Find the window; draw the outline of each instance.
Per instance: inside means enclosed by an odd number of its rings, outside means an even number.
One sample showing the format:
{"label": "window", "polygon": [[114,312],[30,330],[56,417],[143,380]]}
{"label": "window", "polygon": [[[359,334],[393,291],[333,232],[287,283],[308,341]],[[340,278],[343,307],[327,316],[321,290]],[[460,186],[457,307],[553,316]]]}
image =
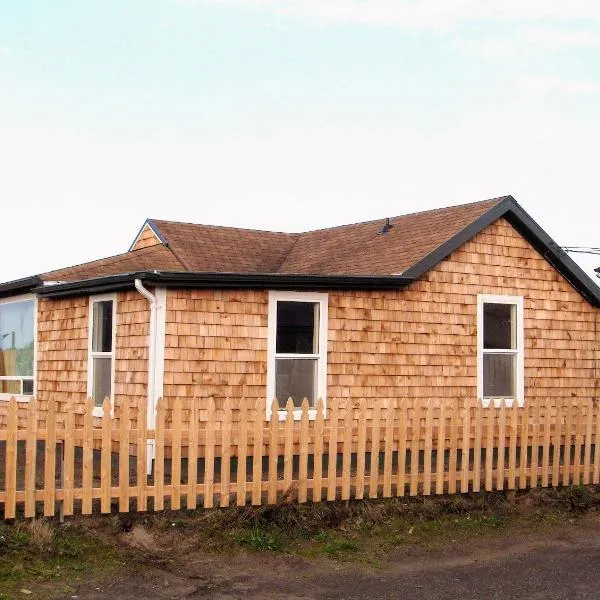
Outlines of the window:
{"label": "window", "polygon": [[509,404],[516,400],[521,407],[524,402],[524,361],[523,357],[524,339],[523,316],[523,297],[478,295],[478,394],[486,407],[491,402],[498,404],[503,401]]}
{"label": "window", "polygon": [[0,300],[0,397],[7,398],[13,396],[25,400],[34,394],[35,380],[35,359],[36,301],[34,297],[21,297]]}
{"label": "window", "polygon": [[105,398],[109,398],[112,404],[114,393],[114,366],[116,298],[112,296],[96,296],[90,298],[89,344],[88,363],[88,394],[93,400],[96,414],[101,414],[102,406]]}
{"label": "window", "polygon": [[284,292],[270,292],[269,298],[267,398],[267,414],[269,418],[273,398],[277,398],[280,409],[284,409],[288,399],[291,398],[298,413],[304,398],[308,399],[312,414],[319,399],[326,400],[327,307],[328,296],[322,293]]}

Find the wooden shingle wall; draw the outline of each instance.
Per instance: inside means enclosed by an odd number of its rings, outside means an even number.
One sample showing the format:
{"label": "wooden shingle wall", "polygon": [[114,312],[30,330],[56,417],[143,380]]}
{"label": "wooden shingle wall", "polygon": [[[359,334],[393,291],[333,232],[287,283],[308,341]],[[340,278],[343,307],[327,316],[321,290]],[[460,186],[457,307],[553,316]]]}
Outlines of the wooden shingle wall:
{"label": "wooden shingle wall", "polygon": [[[328,397],[349,398],[475,398],[477,393],[477,354],[476,331],[478,293],[524,296],[525,340],[525,397],[588,398],[597,396],[598,374],[598,332],[599,311],[587,303],[506,220],[501,218],[403,291],[333,291],[329,292]],[[165,399],[214,396],[218,403],[228,396],[235,402],[243,397],[252,402],[266,393],[267,308],[268,292],[170,290],[168,296],[166,359],[165,364]]]}
{"label": "wooden shingle wall", "polygon": [[477,293],[524,296],[525,354],[525,398],[550,396],[555,399],[572,397],[589,398],[595,394],[598,339],[595,324],[599,314],[530,245],[506,220],[500,219],[402,292],[382,292],[330,293],[328,395],[376,398],[387,397],[432,398],[475,398],[477,391]]}
{"label": "wooden shingle wall", "polygon": [[132,248],[132,250],[137,250],[157,245],[161,243],[148,224],[146,225],[137,240],[135,244]]}
{"label": "wooden shingle wall", "polygon": [[[74,402],[78,422],[83,412],[87,391],[89,297],[76,297],[64,299],[38,299],[37,391],[38,404],[42,420],[50,399],[58,399],[60,403]],[[115,414],[118,419],[122,397],[129,397],[129,415],[133,425],[137,419],[137,402],[147,403],[148,334],[150,313],[148,302],[135,291],[117,293],[117,311],[115,379]],[[0,402],[0,426],[6,422],[6,402]],[[24,410],[20,411],[20,417],[24,418]],[[26,404],[19,404],[20,408],[24,409]]]}
{"label": "wooden shingle wall", "polygon": [[171,401],[176,397],[188,398],[193,397],[206,398],[213,397],[218,401],[228,397],[238,400],[243,397],[251,403],[265,396],[266,386],[268,292],[263,291],[168,290],[167,303],[164,390],[165,399]]}

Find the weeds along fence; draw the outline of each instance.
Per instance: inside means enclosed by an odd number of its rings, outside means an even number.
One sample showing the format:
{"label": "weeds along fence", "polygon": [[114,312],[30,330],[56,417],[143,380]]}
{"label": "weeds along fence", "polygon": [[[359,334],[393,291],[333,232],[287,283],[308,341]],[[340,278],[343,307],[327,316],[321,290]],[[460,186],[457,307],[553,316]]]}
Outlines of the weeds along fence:
{"label": "weeds along fence", "polygon": [[[127,400],[123,401],[118,420],[106,402],[102,419],[94,419],[90,400],[81,421],[77,423],[72,405],[58,411],[53,401],[41,421],[35,401],[28,403],[25,420],[19,418],[16,400],[8,402],[6,426],[0,429],[0,504],[5,519],[40,515],[105,513],[238,505],[261,505],[286,501],[309,502],[413,495],[448,494],[544,486],[600,483],[600,446],[599,407],[590,401],[528,401],[524,408],[503,406],[486,408],[476,400],[420,401],[331,401],[325,415],[321,403],[312,412],[305,401],[299,413],[289,401],[283,413],[273,403],[273,418],[267,421],[264,401],[251,408],[227,400],[218,412],[213,402],[175,401],[171,408],[159,401],[155,430],[146,430],[143,412],[132,429]],[[152,472],[147,473],[148,455],[155,455]]]}

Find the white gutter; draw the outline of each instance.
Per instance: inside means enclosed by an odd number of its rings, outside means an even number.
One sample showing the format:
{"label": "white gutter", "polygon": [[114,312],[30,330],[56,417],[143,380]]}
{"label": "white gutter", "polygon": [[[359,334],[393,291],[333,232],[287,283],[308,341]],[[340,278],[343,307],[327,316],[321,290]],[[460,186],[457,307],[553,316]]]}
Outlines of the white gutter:
{"label": "white gutter", "polygon": [[[154,295],[143,285],[141,279],[135,279],[134,284],[137,291],[148,300],[150,307],[149,340],[148,355],[147,404],[147,428],[151,430],[155,429],[156,419],[156,405],[163,392],[165,322],[166,310],[166,288],[156,288]],[[154,440],[148,440],[147,464],[148,474],[151,474],[154,457]]]}

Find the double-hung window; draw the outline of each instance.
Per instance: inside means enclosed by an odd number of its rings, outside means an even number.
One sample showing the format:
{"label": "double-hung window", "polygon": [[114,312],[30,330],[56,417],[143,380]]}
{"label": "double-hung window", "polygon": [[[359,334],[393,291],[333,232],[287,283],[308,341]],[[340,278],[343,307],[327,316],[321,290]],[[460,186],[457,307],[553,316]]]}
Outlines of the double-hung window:
{"label": "double-hung window", "polygon": [[96,414],[101,413],[104,399],[108,398],[112,404],[114,397],[115,351],[116,298],[113,294],[106,296],[94,296],[90,297],[88,372],[88,396],[92,398],[94,403],[94,410]]}
{"label": "double-hung window", "polygon": [[34,394],[35,371],[36,299],[30,295],[0,300],[0,397],[7,398],[13,396],[20,400],[25,400]]}
{"label": "double-hung window", "polygon": [[287,401],[291,398],[298,414],[303,401],[307,398],[312,415],[319,399],[326,401],[327,314],[328,295],[324,293],[284,292],[271,291],[269,296],[267,395],[267,416],[270,417],[271,403],[275,397],[278,401],[280,412],[285,408]]}
{"label": "double-hung window", "polygon": [[478,395],[486,406],[493,402],[496,406],[504,401],[511,406],[514,400],[522,407],[524,400],[524,346],[523,297],[478,295]]}

